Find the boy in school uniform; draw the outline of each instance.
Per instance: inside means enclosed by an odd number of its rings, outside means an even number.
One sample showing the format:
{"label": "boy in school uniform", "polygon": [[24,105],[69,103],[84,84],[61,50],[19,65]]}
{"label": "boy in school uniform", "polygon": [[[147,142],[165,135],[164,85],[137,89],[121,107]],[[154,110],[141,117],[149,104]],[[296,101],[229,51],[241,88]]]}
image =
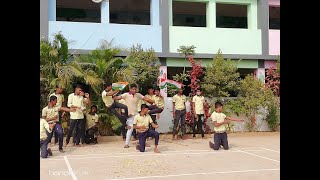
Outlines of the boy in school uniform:
{"label": "boy in school uniform", "polygon": [[202,90],[198,89],[196,90],[196,94],[192,99],[193,112],[195,119],[193,127],[193,136],[195,139],[196,125],[197,127],[198,133],[201,133],[203,139],[204,137],[204,133],[202,125],[204,118],[204,106],[205,101],[204,96],[201,95],[201,91]]}
{"label": "boy in school uniform", "polygon": [[145,148],[146,140],[148,137],[153,137],[155,140],[155,145],[154,152],[156,153],[160,153],[160,152],[157,147],[158,147],[159,137],[159,133],[149,128],[150,123],[151,124],[153,128],[158,128],[159,126],[153,123],[153,122],[150,115],[148,113],[148,105],[144,104],[142,104],[140,113],[134,116],[133,127],[135,129],[136,129],[139,140],[139,144],[135,148],[141,152],[145,152]]}
{"label": "boy in school uniform", "polygon": [[223,113],[222,112],[223,107],[222,103],[218,102],[216,102],[215,105],[215,111],[211,114],[211,118],[213,122],[214,128],[214,135],[213,139],[214,143],[213,144],[210,140],[209,143],[210,148],[211,148],[215,150],[219,150],[220,146],[221,144],[225,150],[229,150],[228,139],[226,131],[227,130],[226,125],[232,121],[239,122],[244,122],[244,120],[235,118],[232,118],[227,116]]}
{"label": "boy in school uniform", "polygon": [[97,137],[95,137],[95,136],[98,131],[98,127],[99,117],[96,113],[97,111],[97,107],[96,105],[92,105],[90,109],[90,112],[86,114],[86,133],[85,140],[86,138],[86,143],[89,144],[93,143],[94,144],[98,143],[97,141]]}
{"label": "boy in school uniform", "polygon": [[[64,152],[63,149],[63,132],[61,124],[57,123],[58,121],[59,123],[58,112],[61,111],[73,112],[76,110],[63,107],[59,107],[59,108],[55,106],[57,102],[57,97],[55,96],[50,96],[48,104],[48,106],[44,107],[42,110],[42,119],[44,119],[49,123],[54,122],[54,131],[56,136],[58,136],[59,146],[59,150],[60,152]],[[48,137],[47,139],[48,143],[50,143],[53,135],[53,132],[49,132],[51,133],[48,133]]]}
{"label": "boy in school uniform", "polygon": [[174,125],[173,128],[173,135],[172,140],[175,140],[175,135],[177,134],[177,130],[179,122],[180,120],[181,124],[182,134],[182,139],[185,139],[184,136],[186,133],[185,123],[186,113],[186,97],[187,96],[183,95],[183,88],[181,87],[176,95],[173,96],[172,100],[173,106],[172,104],[173,110]]}
{"label": "boy in school uniform", "polygon": [[55,123],[51,122],[50,121],[50,125],[45,119],[41,118],[40,119],[40,139],[41,157],[43,158],[47,158],[48,154],[50,156],[52,156],[52,152],[50,148],[48,148],[48,137],[47,132],[50,133],[51,133],[55,125]]}

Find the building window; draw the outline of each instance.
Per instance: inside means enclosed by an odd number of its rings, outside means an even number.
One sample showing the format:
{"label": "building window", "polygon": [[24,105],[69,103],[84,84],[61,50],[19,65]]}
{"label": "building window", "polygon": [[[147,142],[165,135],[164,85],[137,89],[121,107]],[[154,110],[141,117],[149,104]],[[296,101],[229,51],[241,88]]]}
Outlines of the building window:
{"label": "building window", "polygon": [[94,22],[99,23],[100,21],[101,12],[100,3],[95,3],[90,0],[56,0],[56,6],[57,4],[56,11],[56,20],[59,21],[63,21],[82,22]]}
{"label": "building window", "polygon": [[225,4],[217,3],[216,6],[216,27],[219,28],[244,28],[244,29],[248,28],[248,22],[247,24],[248,19],[247,14],[247,5],[231,4]]}
{"label": "building window", "polygon": [[135,24],[146,25],[150,25],[150,0],[109,0],[110,18],[110,23],[123,24]]}
{"label": "building window", "polygon": [[270,6],[269,9],[269,29],[280,29],[280,7],[274,7]]}
{"label": "building window", "polygon": [[206,27],[206,3],[200,2],[188,2],[174,1],[172,2],[173,26],[182,26],[201,27]]}

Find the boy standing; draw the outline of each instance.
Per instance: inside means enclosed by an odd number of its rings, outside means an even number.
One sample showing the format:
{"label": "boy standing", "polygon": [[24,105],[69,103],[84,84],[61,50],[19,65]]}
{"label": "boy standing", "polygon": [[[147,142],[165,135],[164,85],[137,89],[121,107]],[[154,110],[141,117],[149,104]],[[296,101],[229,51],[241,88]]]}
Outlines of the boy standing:
{"label": "boy standing", "polygon": [[177,133],[177,128],[180,120],[181,124],[182,134],[182,139],[184,139],[183,135],[184,136],[186,132],[185,124],[186,112],[186,106],[185,104],[186,100],[186,96],[182,94],[183,90],[184,89],[180,88],[177,94],[173,96],[172,100],[173,106],[173,114],[174,122],[173,131],[173,135],[172,140],[175,140],[175,136]]}
{"label": "boy standing", "polygon": [[158,146],[159,138],[159,133],[149,128],[150,123],[151,124],[153,128],[158,128],[159,126],[153,123],[153,122],[149,114],[148,113],[148,108],[149,108],[146,104],[142,104],[140,113],[134,116],[133,127],[137,132],[139,140],[139,144],[135,148],[141,152],[145,152],[145,148],[146,140],[148,137],[153,137],[155,140],[155,145],[154,152],[156,153],[160,153],[160,152],[157,147]]}
{"label": "boy standing", "polygon": [[204,117],[204,106],[205,100],[203,96],[201,94],[201,90],[199,89],[196,90],[196,95],[192,98],[193,112],[195,119],[193,129],[193,136],[195,139],[195,130],[197,125],[198,134],[200,131],[203,139],[204,137],[204,133],[203,129],[202,124]]}
{"label": "boy standing", "polygon": [[214,111],[211,115],[211,118],[213,122],[214,126],[214,138],[213,136],[214,145],[210,140],[209,142],[209,146],[215,150],[218,150],[220,147],[221,144],[225,150],[229,150],[228,141],[226,130],[226,124],[230,123],[230,121],[243,122],[244,122],[244,120],[228,117],[223,113],[222,112],[223,107],[222,103],[218,102],[216,102],[215,105],[215,113]]}

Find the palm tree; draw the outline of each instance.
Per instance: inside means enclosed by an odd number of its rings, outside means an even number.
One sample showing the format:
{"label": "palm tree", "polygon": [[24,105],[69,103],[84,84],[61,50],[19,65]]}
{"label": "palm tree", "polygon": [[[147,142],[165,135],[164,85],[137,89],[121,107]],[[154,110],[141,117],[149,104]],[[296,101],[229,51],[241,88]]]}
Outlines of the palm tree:
{"label": "palm tree", "polygon": [[[92,51],[88,54],[79,56],[75,56],[75,61],[83,68],[88,68],[94,71],[100,79],[101,79],[105,82],[111,82],[109,83],[120,81],[126,81],[130,83],[133,82],[132,77],[132,73],[129,68],[125,64],[125,59],[116,56],[121,50],[112,46],[112,42],[102,41],[100,47]],[[102,84],[99,84],[91,87],[98,95],[103,88],[103,87],[99,86]]]}
{"label": "palm tree", "polygon": [[54,89],[55,85],[59,84],[65,87],[67,91],[72,91],[72,83],[76,80],[82,81],[91,86],[96,86],[102,84],[102,80],[98,76],[92,69],[88,68],[84,69],[77,61],[74,61],[73,56],[68,53],[68,45],[69,43],[60,32],[55,34],[52,42],[42,39],[40,41],[40,73],[41,93],[45,94],[49,93],[50,89]]}

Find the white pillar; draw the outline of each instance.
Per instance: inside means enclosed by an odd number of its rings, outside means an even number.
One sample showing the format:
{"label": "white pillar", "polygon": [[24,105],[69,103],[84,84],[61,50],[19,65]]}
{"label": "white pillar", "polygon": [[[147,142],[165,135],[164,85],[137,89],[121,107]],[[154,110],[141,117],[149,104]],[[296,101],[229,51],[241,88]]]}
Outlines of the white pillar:
{"label": "white pillar", "polygon": [[110,20],[109,16],[110,12],[109,14],[109,0],[103,0],[101,3],[101,23],[109,23],[109,18]]}
{"label": "white pillar", "polygon": [[211,0],[207,3],[206,13],[207,15],[207,27],[210,28],[216,28],[216,5],[215,1]]}
{"label": "white pillar", "polygon": [[150,0],[150,17],[151,25],[154,26],[160,26],[160,0]]}
{"label": "white pillar", "polygon": [[56,0],[48,0],[48,17],[49,21],[56,21]]}

